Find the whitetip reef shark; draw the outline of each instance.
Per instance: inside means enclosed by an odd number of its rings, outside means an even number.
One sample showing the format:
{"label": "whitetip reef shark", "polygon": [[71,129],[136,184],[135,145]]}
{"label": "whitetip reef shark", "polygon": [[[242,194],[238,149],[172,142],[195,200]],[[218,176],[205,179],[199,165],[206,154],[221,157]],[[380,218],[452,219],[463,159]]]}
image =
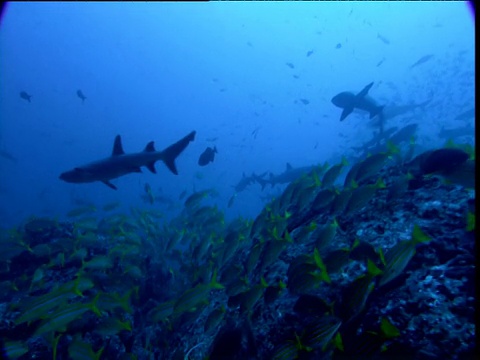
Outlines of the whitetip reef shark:
{"label": "whitetip reef shark", "polygon": [[83,165],[62,173],[59,177],[62,180],[71,183],[86,183],[100,181],[111,188],[117,191],[117,187],[109,181],[130,173],[137,173],[142,172],[141,167],[145,165],[152,173],[156,173],[155,164],[156,161],[162,160],[173,174],[178,175],[175,163],[175,160],[195,137],[196,132],[193,131],[180,140],[161,151],[156,151],[154,145],[153,141],[149,142],[142,152],[126,154],[123,149],[120,134],[115,137],[113,150],[111,156],[106,158]]}

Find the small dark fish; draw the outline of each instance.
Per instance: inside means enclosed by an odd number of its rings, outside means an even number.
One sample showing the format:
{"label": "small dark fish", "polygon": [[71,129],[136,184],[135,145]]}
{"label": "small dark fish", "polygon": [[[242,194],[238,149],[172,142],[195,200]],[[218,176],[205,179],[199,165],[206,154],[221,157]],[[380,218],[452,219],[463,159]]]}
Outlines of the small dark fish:
{"label": "small dark fish", "polygon": [[252,131],[251,135],[252,134],[254,138],[255,140],[258,134],[258,130],[259,131],[261,127],[257,127]]}
{"label": "small dark fish", "polygon": [[296,79],[299,79],[299,76],[298,75],[294,75],[292,76]]}
{"label": "small dark fish", "polygon": [[314,52],[315,51],[311,50],[309,51],[308,51],[306,55],[307,57],[311,56]]}
{"label": "small dark fish", "polygon": [[385,60],[385,58],[384,58],[378,62],[376,66],[377,67],[381,66],[384,62]]}
{"label": "small dark fish", "polygon": [[234,193],[229,200],[227,205],[229,209],[230,208],[233,206],[235,198],[236,198],[237,194],[238,193]]}
{"label": "small dark fish", "polygon": [[77,91],[77,96],[82,100],[82,104],[86,98],[82,91],[80,89],[78,90]]}
{"label": "small dark fish", "polygon": [[469,120],[473,118],[475,118],[475,108],[473,108],[468,110],[464,112],[463,112],[457,116],[456,116],[454,120]]}
{"label": "small dark fish", "polygon": [[217,137],[213,137],[211,138],[207,138],[206,141],[211,142],[213,142],[217,140],[219,138]]}
{"label": "small dark fish", "polygon": [[247,44],[249,47],[253,47],[252,43],[249,41],[248,40]]}
{"label": "small dark fish", "polygon": [[386,38],[379,34],[377,34],[377,38],[381,40],[384,43],[388,45],[390,44],[390,41]]}
{"label": "small dark fish", "polygon": [[286,63],[286,65],[292,69],[294,68],[294,65],[291,63]]}
{"label": "small dark fish", "polygon": [[198,162],[198,163],[200,166],[204,166],[208,164],[209,163],[214,161],[215,153],[217,153],[217,150],[215,146],[213,147],[215,148],[207,147],[205,150],[200,156]]}
{"label": "small dark fish", "polygon": [[417,66],[427,62],[427,61],[431,60],[434,56],[435,55],[429,54],[422,57],[413,64],[410,66],[410,70],[411,69]]}
{"label": "small dark fish", "polygon": [[31,102],[31,99],[32,95],[30,95],[26,92],[25,91],[21,91],[20,93],[20,97],[25,100],[29,102]]}
{"label": "small dark fish", "polygon": [[342,44],[341,43],[337,43],[336,48],[336,49],[340,49],[342,46]]}
{"label": "small dark fish", "polygon": [[17,159],[15,157],[5,150],[0,150],[0,157],[4,158],[16,163],[17,161]]}
{"label": "small dark fish", "polygon": [[305,99],[299,99],[304,105],[307,105],[311,102],[309,100]]}

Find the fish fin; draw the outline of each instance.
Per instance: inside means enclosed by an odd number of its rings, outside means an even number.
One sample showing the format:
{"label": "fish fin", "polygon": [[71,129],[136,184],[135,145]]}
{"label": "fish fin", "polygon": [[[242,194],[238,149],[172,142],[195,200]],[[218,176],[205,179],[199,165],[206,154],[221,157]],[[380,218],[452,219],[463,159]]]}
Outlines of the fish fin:
{"label": "fish fin", "polygon": [[156,151],[154,146],[154,142],[152,141],[150,142],[146,145],[146,146],[144,150],[144,152],[154,152]]}
{"label": "fish fin", "polygon": [[286,171],[291,171],[293,168],[290,163],[287,163],[286,166]]}
{"label": "fish fin", "polygon": [[156,163],[152,162],[146,165],[146,166],[150,172],[154,173],[155,175],[156,173],[155,164]]}
{"label": "fish fin", "polygon": [[356,96],[357,98],[361,98],[365,97],[368,93],[368,92],[373,85],[374,83],[375,82],[371,82],[371,83],[364,87]]}
{"label": "fish fin", "polygon": [[117,187],[107,180],[102,181],[104,184],[111,188],[115,190],[117,190]]}
{"label": "fish fin", "polygon": [[112,152],[112,156],[117,156],[125,154],[123,149],[120,135],[118,135],[115,137],[113,150]]}
{"label": "fish fin", "polygon": [[192,132],[180,140],[173,144],[168,147],[162,151],[163,155],[163,160],[165,164],[173,174],[178,175],[178,171],[177,171],[175,163],[175,159],[180,155],[190,142],[194,140],[195,138],[196,131],[192,131]]}
{"label": "fish fin", "polygon": [[214,146],[213,151],[214,153],[218,153],[216,146]]}
{"label": "fish fin", "polygon": [[343,121],[351,112],[352,114],[353,108],[353,107],[346,107],[342,112],[340,119],[340,121]]}

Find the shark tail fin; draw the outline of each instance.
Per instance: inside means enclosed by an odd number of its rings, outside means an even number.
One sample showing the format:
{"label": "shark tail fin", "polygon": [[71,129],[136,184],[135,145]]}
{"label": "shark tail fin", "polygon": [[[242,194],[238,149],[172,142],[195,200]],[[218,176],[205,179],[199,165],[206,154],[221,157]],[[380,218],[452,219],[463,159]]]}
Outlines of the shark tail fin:
{"label": "shark tail fin", "polygon": [[168,147],[162,151],[162,159],[166,165],[173,174],[178,175],[178,171],[177,171],[175,163],[175,159],[183,152],[190,142],[194,140],[196,132],[193,131],[180,140],[173,144]]}

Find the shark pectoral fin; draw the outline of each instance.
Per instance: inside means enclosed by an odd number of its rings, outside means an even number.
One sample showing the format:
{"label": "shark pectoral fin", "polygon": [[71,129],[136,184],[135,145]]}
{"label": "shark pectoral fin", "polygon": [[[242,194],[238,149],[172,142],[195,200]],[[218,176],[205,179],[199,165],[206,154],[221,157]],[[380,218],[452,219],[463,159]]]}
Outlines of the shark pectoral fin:
{"label": "shark pectoral fin", "polygon": [[340,121],[343,121],[351,112],[352,114],[353,108],[353,107],[346,107],[342,112],[340,119]]}
{"label": "shark pectoral fin", "polygon": [[146,165],[146,166],[150,171],[151,172],[155,174],[156,174],[155,164],[156,163],[152,162]]}
{"label": "shark pectoral fin", "polygon": [[107,180],[102,181],[104,184],[111,188],[115,190],[117,190],[117,187]]}
{"label": "shark pectoral fin", "polygon": [[373,82],[369,84],[359,92],[356,96],[357,98],[361,98],[365,97],[368,93],[368,92],[373,85],[374,84]]}
{"label": "shark pectoral fin", "polygon": [[178,175],[178,172],[176,168],[175,161],[176,157],[178,157],[188,145],[192,141],[193,141],[195,137],[196,131],[192,131],[192,132],[177,142],[168,147],[162,151],[163,155],[163,161],[173,174]]}

